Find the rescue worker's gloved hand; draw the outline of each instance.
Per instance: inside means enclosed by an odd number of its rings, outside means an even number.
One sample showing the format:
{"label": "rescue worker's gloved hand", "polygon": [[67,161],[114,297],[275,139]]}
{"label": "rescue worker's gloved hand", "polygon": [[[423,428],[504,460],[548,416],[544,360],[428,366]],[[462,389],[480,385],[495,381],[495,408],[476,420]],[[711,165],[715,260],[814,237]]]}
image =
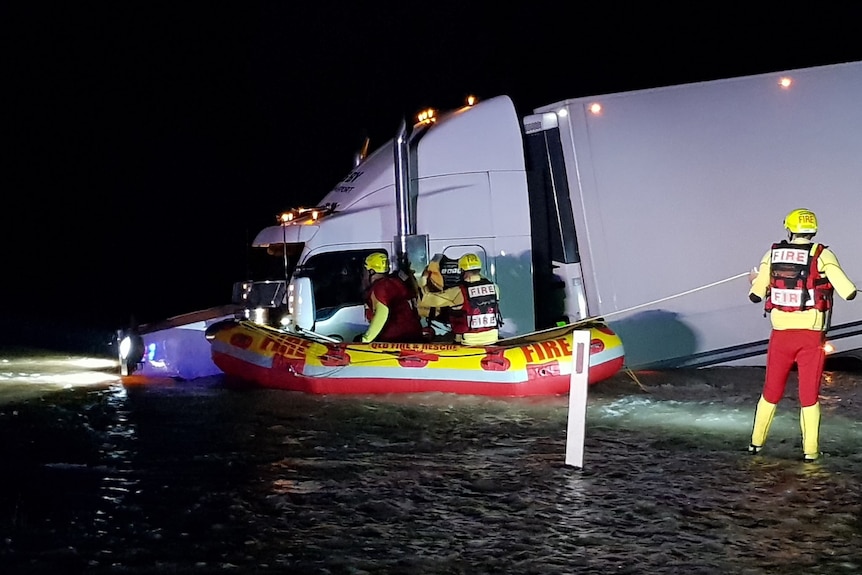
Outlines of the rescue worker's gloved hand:
{"label": "rescue worker's gloved hand", "polygon": [[759,271],[758,267],[755,267],[750,270],[748,275],[749,283],[749,284],[753,284],[758,275]]}
{"label": "rescue worker's gloved hand", "polygon": [[750,301],[754,303],[760,303],[762,300],[762,298],[755,294],[751,293],[750,292],[749,297]]}

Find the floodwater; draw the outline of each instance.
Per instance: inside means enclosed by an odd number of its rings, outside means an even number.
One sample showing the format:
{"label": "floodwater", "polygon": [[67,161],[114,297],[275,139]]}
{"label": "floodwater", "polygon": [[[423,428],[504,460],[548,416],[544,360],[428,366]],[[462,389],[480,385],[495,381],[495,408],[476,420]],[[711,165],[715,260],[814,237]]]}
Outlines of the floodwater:
{"label": "floodwater", "polygon": [[583,468],[565,465],[568,398],[500,399],[434,394],[396,396],[318,397],[283,391],[230,389],[220,378],[123,386],[112,363],[31,351],[0,353],[0,573],[109,573],[509,574],[856,574],[862,570],[862,373],[853,369],[826,372],[823,390],[822,458],[817,464],[802,463],[794,378],[781,404],[764,454],[751,457],[745,450],[763,369],[727,368],[622,374],[589,389]]}

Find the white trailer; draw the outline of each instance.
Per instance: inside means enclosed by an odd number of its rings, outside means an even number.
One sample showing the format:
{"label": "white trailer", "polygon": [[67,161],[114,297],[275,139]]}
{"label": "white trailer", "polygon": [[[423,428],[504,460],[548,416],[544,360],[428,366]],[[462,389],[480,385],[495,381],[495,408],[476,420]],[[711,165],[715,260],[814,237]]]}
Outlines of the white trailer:
{"label": "white trailer", "polygon": [[[558,232],[575,248],[565,256],[563,269],[577,268],[565,278],[570,301],[578,298],[583,284],[588,314],[605,317],[624,342],[628,366],[763,365],[770,323],[760,308],[747,301],[748,273],[773,242],[784,238],[783,216],[802,206],[815,210],[821,227],[816,240],[833,247],[849,276],[862,283],[862,251],[857,233],[862,195],[862,62],[842,64],[571,100],[542,107],[525,120],[527,149],[544,148],[534,156],[548,159],[549,180],[559,184],[554,191],[566,218],[571,215],[574,225],[563,225]],[[836,353],[858,354],[862,345],[862,304],[836,299],[829,339]]]}
{"label": "white trailer", "polygon": [[[314,207],[287,211],[280,224],[263,229],[252,243],[283,261],[286,272],[264,284],[248,281],[237,284],[235,304],[262,301],[254,292],[260,285],[270,293],[274,282],[288,283],[283,301],[254,317],[346,341],[365,330],[360,286],[365,255],[384,248],[395,263],[409,260],[415,274],[435,255],[456,258],[469,251],[479,253],[486,274],[502,288],[503,338],[589,317],[603,317],[623,340],[628,368],[764,365],[769,323],[761,308],[748,302],[748,273],[772,243],[783,238],[783,216],[794,208],[807,207],[817,212],[821,230],[816,239],[832,247],[849,276],[862,283],[862,252],[855,234],[862,194],[862,61],[722,80],[572,99],[539,108],[520,119],[510,98],[500,96],[441,115],[427,115],[369,155],[359,155],[354,169]],[[836,300],[829,340],[838,354],[862,354],[862,304]]]}

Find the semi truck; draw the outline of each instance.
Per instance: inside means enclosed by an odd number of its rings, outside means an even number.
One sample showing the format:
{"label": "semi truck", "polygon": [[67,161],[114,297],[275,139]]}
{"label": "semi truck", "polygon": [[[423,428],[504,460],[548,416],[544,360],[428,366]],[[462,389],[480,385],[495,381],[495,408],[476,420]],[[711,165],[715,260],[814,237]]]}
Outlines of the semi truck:
{"label": "semi truck", "polygon": [[[483,261],[483,273],[500,286],[503,339],[589,318],[603,318],[623,341],[628,369],[763,365],[771,325],[763,309],[748,301],[749,273],[772,243],[786,238],[782,218],[794,208],[810,208],[821,222],[816,240],[832,247],[850,278],[862,278],[862,251],[855,235],[862,195],[862,61],[562,100],[518,116],[514,102],[504,94],[445,112],[426,111],[372,153],[358,152],[352,169],[317,205],[288,210],[255,237],[252,245],[284,263],[282,275],[238,282],[233,303],[247,316],[295,330],[347,341],[366,330],[362,295],[363,261],[370,252],[384,250],[398,270],[419,280],[429,262],[451,262],[470,251]],[[862,358],[862,305],[836,299],[827,340],[831,355]],[[170,341],[176,325],[139,333],[151,350]],[[126,362],[132,369],[147,370],[146,361]]]}

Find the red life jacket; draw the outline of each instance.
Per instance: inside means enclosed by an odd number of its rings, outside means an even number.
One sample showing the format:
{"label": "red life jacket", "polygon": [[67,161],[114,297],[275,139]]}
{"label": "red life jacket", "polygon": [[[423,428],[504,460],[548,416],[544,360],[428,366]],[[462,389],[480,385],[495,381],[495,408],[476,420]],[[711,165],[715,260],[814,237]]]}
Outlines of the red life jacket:
{"label": "red life jacket", "polygon": [[500,328],[499,313],[499,306],[495,284],[487,279],[483,278],[475,282],[460,282],[459,286],[462,292],[464,303],[460,310],[451,310],[450,315],[452,330],[454,334],[477,333]]}
{"label": "red life jacket", "polygon": [[786,241],[773,244],[771,252],[770,281],[764,308],[768,312],[774,309],[791,312],[802,311],[813,308],[823,312],[832,308],[833,288],[827,277],[818,272],[818,259],[825,246],[821,244],[793,244]]}

